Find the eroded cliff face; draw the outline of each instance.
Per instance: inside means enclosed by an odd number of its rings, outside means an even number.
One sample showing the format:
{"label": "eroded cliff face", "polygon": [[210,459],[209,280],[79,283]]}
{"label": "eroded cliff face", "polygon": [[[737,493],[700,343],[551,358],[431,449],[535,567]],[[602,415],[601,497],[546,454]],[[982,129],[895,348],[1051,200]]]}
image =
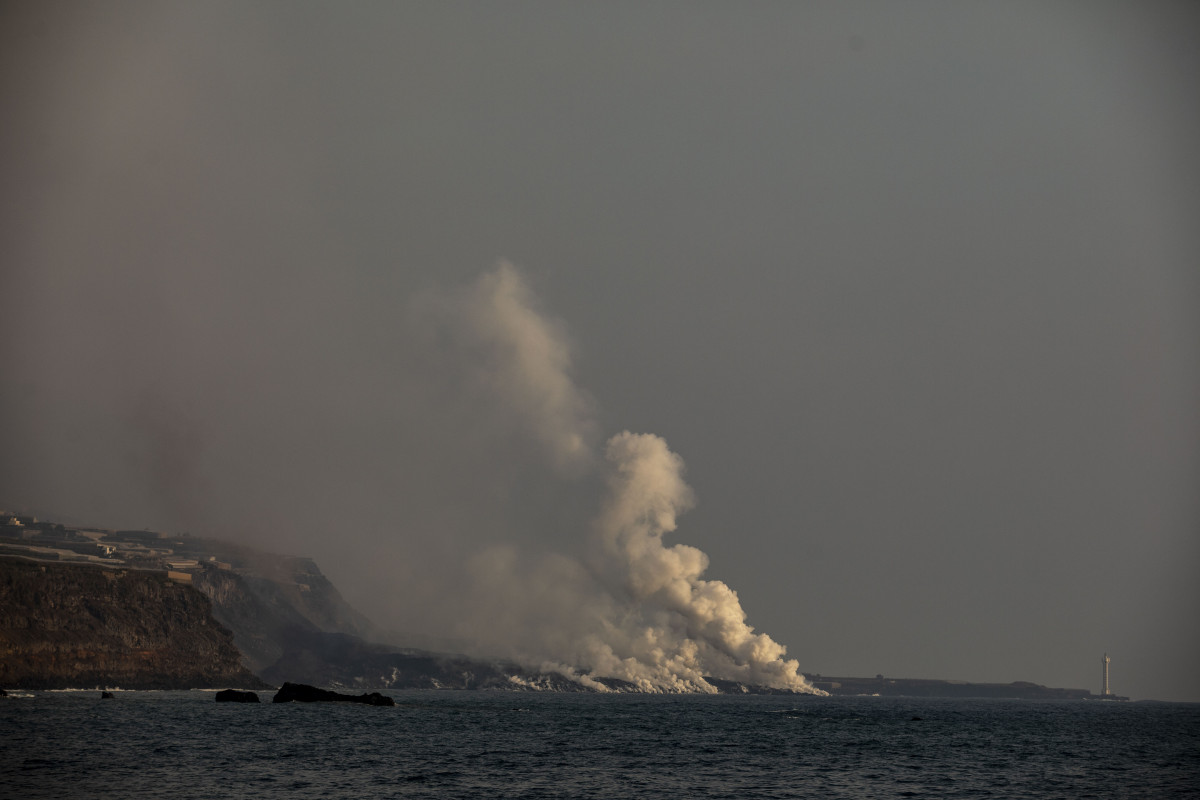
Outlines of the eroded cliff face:
{"label": "eroded cliff face", "polygon": [[327,633],[366,638],[370,626],[364,617],[349,606],[311,560],[265,553],[253,553],[254,561],[242,556],[237,570],[205,569],[192,573],[193,586],[211,600],[215,618],[232,631],[235,644],[243,655],[243,663],[254,673],[261,675],[299,642],[307,642],[312,636]]}
{"label": "eroded cliff face", "polygon": [[230,632],[213,618],[209,599],[192,587],[171,582],[161,573],[133,570],[115,570],[0,558],[0,686],[31,688],[87,688],[106,685],[127,688],[173,688],[261,687],[261,682],[243,666]]}
{"label": "eroded cliff face", "polygon": [[263,670],[277,661],[284,653],[288,642],[298,633],[314,630],[313,624],[281,596],[273,582],[244,577],[228,571],[207,570],[193,575],[193,586],[211,600],[215,617],[233,633],[233,641],[243,657],[243,664],[254,673],[261,675]]}

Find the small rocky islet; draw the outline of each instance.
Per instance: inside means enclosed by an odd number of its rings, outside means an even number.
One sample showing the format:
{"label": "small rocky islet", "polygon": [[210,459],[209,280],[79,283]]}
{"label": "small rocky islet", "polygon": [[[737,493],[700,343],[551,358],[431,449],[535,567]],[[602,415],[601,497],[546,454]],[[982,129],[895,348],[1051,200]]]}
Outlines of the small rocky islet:
{"label": "small rocky islet", "polygon": [[[377,692],[354,695],[344,694],[303,684],[285,682],[272,699],[273,703],[301,702],[305,703],[320,702],[335,702],[354,703],[375,706],[396,706],[394,700]],[[215,702],[259,703],[260,699],[255,692],[227,689],[216,693]]]}
{"label": "small rocky islet", "polygon": [[278,691],[273,698],[272,703],[303,702],[342,702],[363,704],[375,706],[396,706],[394,700],[377,692],[367,693],[356,695],[343,694],[306,685],[286,682]]}

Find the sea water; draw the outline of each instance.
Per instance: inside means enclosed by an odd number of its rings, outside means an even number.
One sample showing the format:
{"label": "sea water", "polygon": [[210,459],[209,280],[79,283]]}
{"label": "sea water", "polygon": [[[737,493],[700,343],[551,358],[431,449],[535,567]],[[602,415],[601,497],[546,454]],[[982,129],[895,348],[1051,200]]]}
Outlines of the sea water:
{"label": "sea water", "polygon": [[1149,798],[1200,797],[1200,704],[763,696],[665,696],[436,691],[394,693],[396,708],[329,703],[307,704],[258,704],[216,703],[212,692],[118,692],[109,700],[96,692],[24,692],[0,700],[0,796],[7,798],[820,798],[932,797],[1051,798]]}

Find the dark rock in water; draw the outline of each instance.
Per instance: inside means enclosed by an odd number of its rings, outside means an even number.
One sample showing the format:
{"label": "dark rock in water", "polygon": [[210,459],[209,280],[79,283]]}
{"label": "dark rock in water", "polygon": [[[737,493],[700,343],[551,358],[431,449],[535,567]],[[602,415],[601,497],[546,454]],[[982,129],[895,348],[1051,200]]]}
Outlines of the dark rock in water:
{"label": "dark rock in water", "polygon": [[216,702],[260,703],[260,699],[256,693],[248,691],[240,691],[232,689],[226,689],[216,693],[215,698]]}
{"label": "dark rock in water", "polygon": [[114,695],[108,691],[102,691],[101,698],[104,699],[113,699]]}
{"label": "dark rock in water", "polygon": [[366,704],[376,706],[395,706],[393,699],[375,692],[356,696],[337,693],[302,684],[284,683],[273,699],[273,703],[300,702],[349,702]]}
{"label": "dark rock in water", "polygon": [[7,694],[5,690],[1,689],[0,690],[0,697],[7,696]]}

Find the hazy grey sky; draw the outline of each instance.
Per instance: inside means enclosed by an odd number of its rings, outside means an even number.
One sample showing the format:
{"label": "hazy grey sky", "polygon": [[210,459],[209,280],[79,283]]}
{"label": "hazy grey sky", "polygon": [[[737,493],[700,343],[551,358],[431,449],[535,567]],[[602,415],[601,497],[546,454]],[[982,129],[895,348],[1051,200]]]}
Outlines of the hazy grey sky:
{"label": "hazy grey sky", "polygon": [[[752,625],[783,645],[806,673],[1035,682],[1099,690],[1101,654],[1111,654],[1113,690],[1136,697],[1200,699],[1200,147],[1200,12],[1192,3],[235,3],[7,3],[0,15],[0,298],[0,503],[86,522],[214,534],[314,556],[353,603],[395,630],[466,637],[491,585],[477,574],[481,554],[503,549],[519,560],[584,558],[604,497],[602,442],[624,430],[658,435],[684,460],[696,503],[664,541],[697,547],[711,559],[706,575],[735,589]],[[520,314],[506,317],[473,305],[503,259],[521,276]]]}

